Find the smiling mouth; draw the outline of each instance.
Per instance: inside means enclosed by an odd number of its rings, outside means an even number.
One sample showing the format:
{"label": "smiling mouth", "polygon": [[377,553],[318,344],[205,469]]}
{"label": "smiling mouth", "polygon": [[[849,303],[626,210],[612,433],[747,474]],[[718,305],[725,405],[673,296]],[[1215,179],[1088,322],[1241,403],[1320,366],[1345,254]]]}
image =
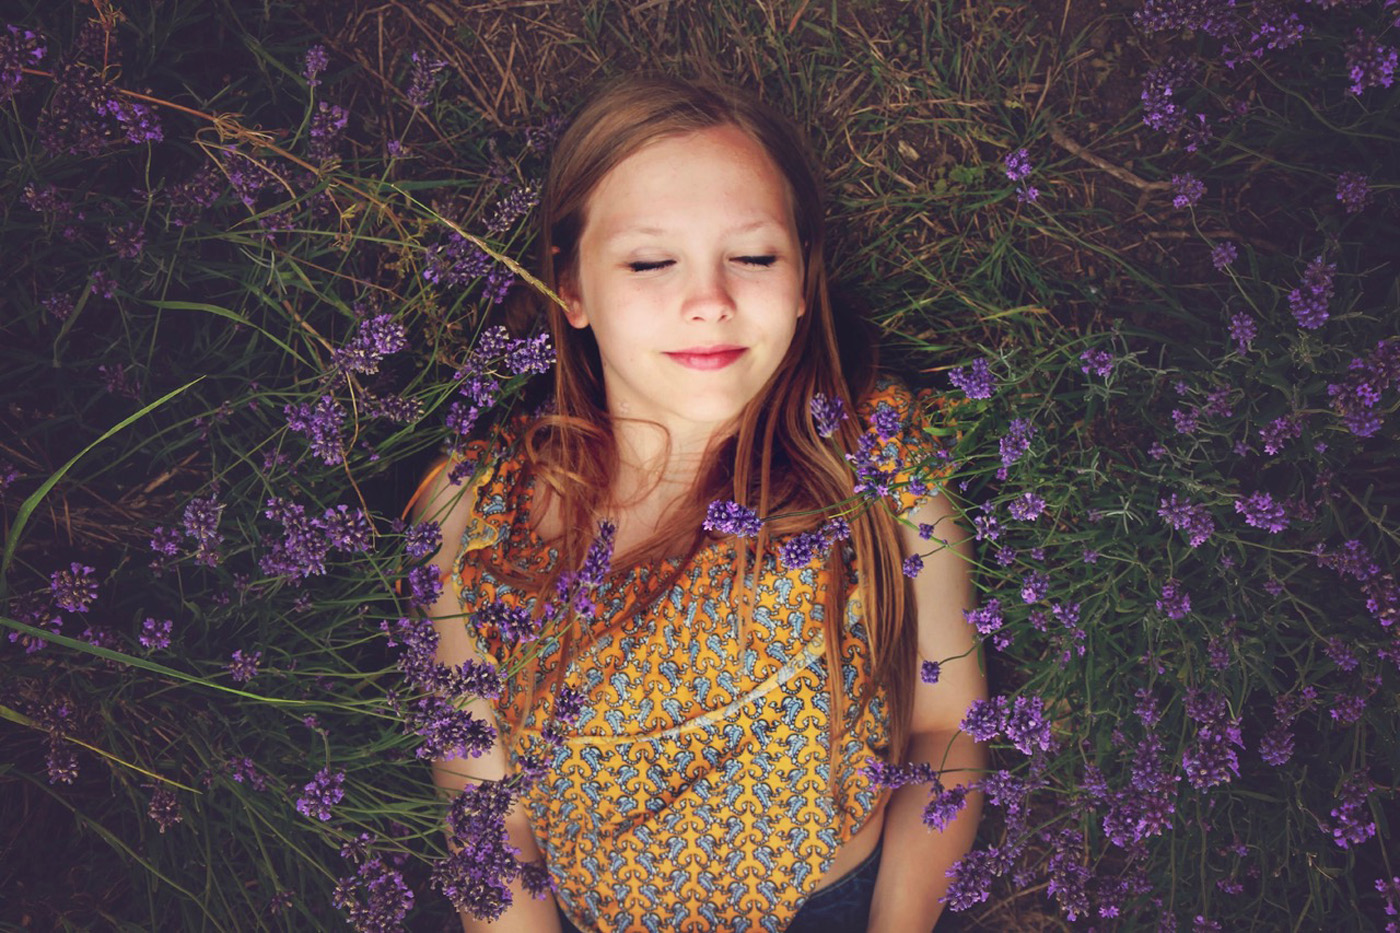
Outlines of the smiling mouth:
{"label": "smiling mouth", "polygon": [[746,352],[748,348],[738,347],[711,351],[699,351],[669,352],[664,354],[684,367],[699,370],[719,370],[727,367],[736,361]]}

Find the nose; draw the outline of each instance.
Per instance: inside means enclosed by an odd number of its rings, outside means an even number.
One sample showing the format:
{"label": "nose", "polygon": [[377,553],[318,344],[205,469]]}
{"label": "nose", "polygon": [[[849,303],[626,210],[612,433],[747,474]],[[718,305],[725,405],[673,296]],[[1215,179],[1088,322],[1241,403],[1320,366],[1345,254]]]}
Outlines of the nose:
{"label": "nose", "polygon": [[723,320],[732,317],[735,311],[735,303],[723,263],[711,266],[692,265],[690,274],[687,279],[683,307],[684,314],[687,319],[700,321]]}

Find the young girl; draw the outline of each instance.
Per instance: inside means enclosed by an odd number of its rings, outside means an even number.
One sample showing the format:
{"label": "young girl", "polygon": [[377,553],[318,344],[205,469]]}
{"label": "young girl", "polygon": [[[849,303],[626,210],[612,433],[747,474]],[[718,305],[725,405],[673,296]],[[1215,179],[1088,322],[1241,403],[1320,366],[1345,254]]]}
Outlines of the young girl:
{"label": "young girl", "polygon": [[499,780],[514,793],[504,825],[521,862],[542,862],[552,892],[534,898],[515,876],[512,904],[491,923],[462,910],[464,931],[928,931],[939,917],[946,870],[971,847],[979,814],[977,795],[941,833],[921,822],[931,784],[913,782],[893,791],[873,780],[881,763],[930,762],[947,790],[976,779],[983,752],[957,729],[966,708],[987,689],[964,610],[971,608],[968,544],[944,495],[913,480],[936,460],[910,390],[876,373],[864,330],[831,305],[823,256],[823,207],[815,173],[796,129],[766,106],[731,88],[636,76],[609,85],[583,107],[558,144],[541,202],[541,277],[563,300],[546,308],[557,356],[548,413],[517,416],[429,479],[416,514],[440,521],[451,562],[450,584],[433,608],[441,664],[492,661],[504,684],[494,701],[478,697],[466,707],[499,730],[487,755],[435,764],[438,785],[456,791]]}

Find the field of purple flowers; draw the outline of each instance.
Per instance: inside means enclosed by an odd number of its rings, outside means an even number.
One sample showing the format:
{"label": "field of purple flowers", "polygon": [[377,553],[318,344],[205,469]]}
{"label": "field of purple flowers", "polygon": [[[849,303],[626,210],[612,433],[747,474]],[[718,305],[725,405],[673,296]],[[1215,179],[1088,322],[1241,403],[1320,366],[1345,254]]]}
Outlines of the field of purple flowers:
{"label": "field of purple flowers", "polygon": [[[563,119],[592,79],[643,65],[743,82],[807,123],[830,180],[833,256],[844,294],[883,329],[887,363],[943,393],[929,416],[954,479],[979,543],[977,625],[987,647],[994,698],[968,712],[963,728],[995,749],[981,842],[956,870],[948,925],[967,929],[1400,930],[1400,866],[1392,856],[1400,777],[1400,520],[1400,211],[1397,0],[1155,0],[1117,5],[775,2],[651,3],[213,4],[187,0],[0,4],[0,225],[8,284],[0,296],[0,653],[0,927],[7,929],[449,929],[453,902],[489,916],[515,871],[499,819],[518,785],[486,785],[448,805],[433,795],[426,758],[473,753],[491,734],[449,699],[498,689],[496,670],[434,666],[432,629],[413,610],[432,602],[451,549],[431,522],[406,524],[402,508],[435,453],[489,430],[544,383],[554,351],[515,298],[537,285],[528,273],[538,184]],[[867,457],[852,464],[852,503],[883,509],[891,464]],[[562,599],[582,603],[608,548],[604,539]],[[962,799],[931,798],[925,822],[941,826]],[[524,639],[540,635],[531,619],[508,619]],[[448,857],[444,822],[465,853]]]}

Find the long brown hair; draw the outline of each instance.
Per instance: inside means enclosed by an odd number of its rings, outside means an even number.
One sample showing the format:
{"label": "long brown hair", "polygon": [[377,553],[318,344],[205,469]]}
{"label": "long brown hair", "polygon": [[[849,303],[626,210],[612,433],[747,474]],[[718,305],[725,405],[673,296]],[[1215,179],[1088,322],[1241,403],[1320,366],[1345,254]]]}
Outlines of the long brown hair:
{"label": "long brown hair", "polygon": [[[841,399],[850,413],[875,383],[875,345],[864,322],[833,306],[824,259],[824,201],[818,174],[802,134],[778,112],[735,88],[656,75],[631,75],[605,85],[585,103],[558,142],[541,199],[539,257],[540,278],[554,291],[575,272],[590,194],[613,167],[655,140],[722,126],[735,126],[760,144],[787,180],[803,255],[805,308],[788,351],[770,380],[740,413],[735,433],[710,447],[690,492],[651,537],[614,563],[615,570],[649,556],[680,557],[678,567],[632,604],[640,611],[668,589],[711,535],[702,529],[707,504],[729,498],[770,518],[752,547],[736,546],[735,594],[746,584],[750,560],[759,561],[774,537],[813,530],[852,494],[852,475],[842,453],[855,451],[861,428],[853,417],[843,421],[831,441],[819,436],[808,406],[815,393]],[[551,594],[560,573],[581,565],[595,528],[606,515],[617,462],[598,349],[591,331],[571,328],[560,307],[551,302],[544,309],[556,351],[552,412],[537,419],[522,438],[528,469],[557,501],[562,538],[554,542],[559,555],[547,580],[526,585],[537,594]],[[906,588],[898,523],[878,505],[848,517],[876,683],[883,685],[891,719],[889,761],[904,761],[917,656],[916,629]],[[824,606],[827,675],[831,700],[829,789],[839,809],[846,797],[836,780],[835,755],[849,718],[840,688],[847,563],[838,544],[826,557],[831,580]],[[552,694],[581,636],[581,621],[570,613],[560,634],[560,661],[540,687]],[[742,639],[748,641],[755,602],[754,593],[738,596]],[[528,711],[536,690],[537,660],[524,671]],[[858,714],[873,697],[857,696]]]}

